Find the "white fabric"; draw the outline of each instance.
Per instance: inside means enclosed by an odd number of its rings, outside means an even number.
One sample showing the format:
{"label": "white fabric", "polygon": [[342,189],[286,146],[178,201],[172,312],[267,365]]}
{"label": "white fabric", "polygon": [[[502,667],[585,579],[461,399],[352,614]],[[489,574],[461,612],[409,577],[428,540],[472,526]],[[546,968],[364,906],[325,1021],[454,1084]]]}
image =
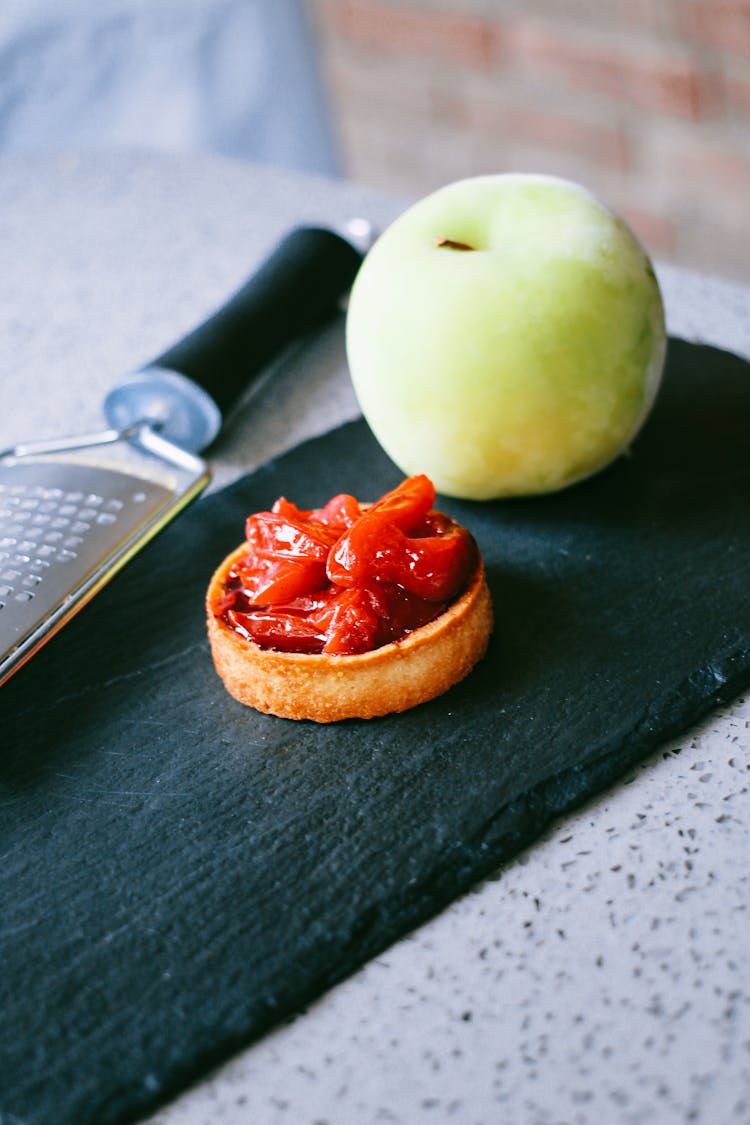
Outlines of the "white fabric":
{"label": "white fabric", "polygon": [[51,151],[135,146],[171,151],[207,151],[328,173],[338,170],[311,34],[300,0],[4,0],[0,5],[0,151]]}

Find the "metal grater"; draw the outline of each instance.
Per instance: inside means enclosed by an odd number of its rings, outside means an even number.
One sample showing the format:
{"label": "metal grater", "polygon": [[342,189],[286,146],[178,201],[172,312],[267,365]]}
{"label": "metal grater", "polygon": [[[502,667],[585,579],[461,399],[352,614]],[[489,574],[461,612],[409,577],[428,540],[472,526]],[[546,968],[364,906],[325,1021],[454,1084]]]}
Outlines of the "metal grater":
{"label": "metal grater", "polygon": [[[203,461],[166,441],[144,424],[123,432],[107,431],[46,445],[19,446],[0,457],[0,684],[106,583],[135,552],[203,489],[210,476]],[[105,449],[111,460],[121,459],[132,472],[87,461],[85,457]],[[136,464],[150,472],[150,476],[136,475]],[[72,458],[66,461],[59,457],[67,452]]]}
{"label": "metal grater", "polygon": [[72,616],[156,533],[198,495],[210,479],[209,469],[197,453],[209,446],[219,432],[224,414],[277,353],[337,311],[373,238],[369,224],[354,220],[346,238],[322,228],[297,228],[287,235],[245,285],[207,321],[150,364],[126,378],[109,393],[103,407],[110,428],[100,432],[52,441],[24,443],[0,454],[0,685]]}

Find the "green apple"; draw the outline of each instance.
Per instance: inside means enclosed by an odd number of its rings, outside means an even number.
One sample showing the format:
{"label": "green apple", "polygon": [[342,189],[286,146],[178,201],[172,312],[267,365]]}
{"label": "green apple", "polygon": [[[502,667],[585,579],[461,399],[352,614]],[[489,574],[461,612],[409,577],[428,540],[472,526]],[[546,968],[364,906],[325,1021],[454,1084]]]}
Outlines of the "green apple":
{"label": "green apple", "polygon": [[497,174],[462,180],[434,192],[403,213],[379,238],[362,265],[352,290],[347,316],[347,355],[355,392],[370,427],[389,456],[405,474],[427,472],[441,493],[472,500],[557,491],[603,468],[629,446],[653,404],[663,369],[666,340],[662,296],[650,261],[628,226],[582,186],[553,177],[523,174]]}

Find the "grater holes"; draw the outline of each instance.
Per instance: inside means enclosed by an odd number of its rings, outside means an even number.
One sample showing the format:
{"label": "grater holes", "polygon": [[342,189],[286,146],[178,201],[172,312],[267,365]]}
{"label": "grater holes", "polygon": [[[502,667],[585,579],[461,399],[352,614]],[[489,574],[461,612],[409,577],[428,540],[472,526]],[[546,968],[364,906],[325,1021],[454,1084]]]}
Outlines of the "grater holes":
{"label": "grater holes", "polygon": [[[4,529],[6,535],[16,535],[24,531],[30,538],[39,533],[37,529],[49,526],[57,530],[69,527],[72,533],[78,535],[87,533],[95,522],[103,526],[112,525],[125,506],[125,502],[117,498],[106,499],[101,494],[78,491],[64,491],[58,488],[44,488],[40,486],[0,485],[0,519],[13,520],[12,529],[6,525]],[[146,499],[146,493],[139,491],[131,495],[131,501],[139,504]]]}
{"label": "grater holes", "polygon": [[85,484],[78,490],[72,480],[66,489],[0,483],[0,609],[4,609],[3,619],[20,620],[28,604],[30,613],[44,613],[69,582],[77,582],[88,551],[106,550],[122,523],[137,520],[136,512],[149,500],[149,493],[143,489],[130,487],[118,497],[86,490]]}

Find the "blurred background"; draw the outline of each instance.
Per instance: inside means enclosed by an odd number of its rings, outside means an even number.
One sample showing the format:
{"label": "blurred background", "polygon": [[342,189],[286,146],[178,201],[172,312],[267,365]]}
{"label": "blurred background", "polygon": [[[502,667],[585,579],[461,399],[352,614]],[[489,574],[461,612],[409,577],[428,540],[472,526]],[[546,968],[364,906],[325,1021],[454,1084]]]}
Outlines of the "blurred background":
{"label": "blurred background", "polygon": [[460,176],[503,170],[543,171],[577,179],[597,192],[628,220],[655,257],[750,284],[750,0],[404,0],[5,0],[0,7],[0,152],[125,147],[214,152],[363,181],[410,199]]}
{"label": "blurred background", "polygon": [[422,193],[444,182],[470,174],[509,169],[541,171],[577,179],[593,189],[628,220],[656,257],[750,283],[750,0],[322,0],[312,0],[312,10],[347,175],[406,193]]}

